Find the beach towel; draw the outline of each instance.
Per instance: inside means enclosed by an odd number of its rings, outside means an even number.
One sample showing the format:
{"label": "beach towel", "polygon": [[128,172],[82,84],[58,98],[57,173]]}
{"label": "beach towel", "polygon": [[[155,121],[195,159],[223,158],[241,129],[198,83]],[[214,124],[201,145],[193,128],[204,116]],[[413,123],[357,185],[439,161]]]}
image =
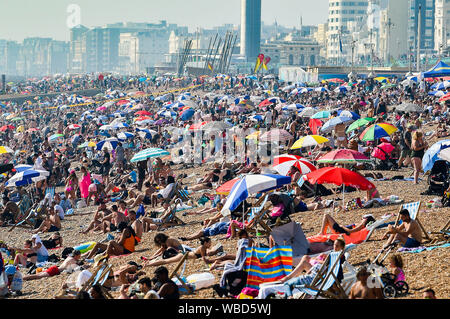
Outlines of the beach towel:
{"label": "beach towel", "polygon": [[363,229],[357,232],[351,233],[350,235],[342,234],[335,234],[317,235],[309,237],[306,239],[311,243],[318,243],[325,242],[329,240],[335,241],[337,238],[342,237],[344,238],[346,244],[359,244],[365,241],[369,233],[369,231],[367,228],[363,228]]}
{"label": "beach towel", "polygon": [[450,243],[446,243],[446,244],[436,246],[424,247],[426,246],[421,246],[413,248],[408,248],[402,247],[397,250],[397,252],[404,252],[415,253],[419,253],[425,251],[429,251],[433,250],[437,248],[443,248],[450,247]]}
{"label": "beach towel", "polygon": [[246,250],[246,260],[244,270],[248,272],[247,281],[247,287],[259,289],[259,284],[264,283],[277,281],[291,273],[293,260],[292,255],[292,248],[289,246],[276,246],[272,248],[261,248],[253,247]]}
{"label": "beach towel", "polygon": [[237,244],[238,248],[236,255],[236,257],[234,263],[227,263],[225,264],[223,273],[221,279],[220,284],[221,288],[226,286],[226,276],[231,273],[234,272],[242,271],[244,267],[246,259],[246,249],[248,248],[249,244],[248,239],[240,239]]}
{"label": "beach towel", "polygon": [[87,198],[89,194],[89,186],[91,183],[91,177],[89,173],[87,175],[83,177],[79,184],[81,195],[82,198]]}

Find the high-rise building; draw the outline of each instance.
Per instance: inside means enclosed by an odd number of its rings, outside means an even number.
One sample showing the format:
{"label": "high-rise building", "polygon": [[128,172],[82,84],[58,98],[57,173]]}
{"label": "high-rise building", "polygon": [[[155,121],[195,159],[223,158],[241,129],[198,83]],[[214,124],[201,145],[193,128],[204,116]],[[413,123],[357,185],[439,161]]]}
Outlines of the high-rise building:
{"label": "high-rise building", "polygon": [[434,32],[435,42],[435,50],[440,54],[449,46],[450,42],[450,0],[435,0],[435,28]]}
{"label": "high-rise building", "polygon": [[261,0],[241,0],[241,36],[240,40],[241,52],[240,50],[241,55],[245,56],[248,61],[254,60],[259,55],[261,38]]}
{"label": "high-rise building", "polygon": [[409,51],[408,36],[408,27],[409,19],[408,12],[409,0],[390,0],[385,8],[382,9],[381,14],[381,23],[379,45],[380,55],[388,64],[398,59]]}
{"label": "high-rise building", "polygon": [[435,47],[434,33],[435,27],[435,0],[409,0],[409,12],[408,35],[408,40],[413,44],[413,48],[417,48],[419,39],[419,7],[421,7],[420,14],[420,53],[431,53]]}
{"label": "high-rise building", "polygon": [[368,0],[353,1],[335,0],[329,0],[328,28],[327,37],[327,58],[330,62],[338,64],[345,62],[347,59],[351,50],[351,39],[349,23],[360,23],[367,18]]}

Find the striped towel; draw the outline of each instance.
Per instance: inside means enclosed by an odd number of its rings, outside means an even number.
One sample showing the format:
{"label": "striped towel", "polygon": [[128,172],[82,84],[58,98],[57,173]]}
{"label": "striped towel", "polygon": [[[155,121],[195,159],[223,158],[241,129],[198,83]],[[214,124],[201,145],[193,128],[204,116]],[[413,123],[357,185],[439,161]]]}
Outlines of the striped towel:
{"label": "striped towel", "polygon": [[272,248],[260,248],[254,247],[246,249],[246,258],[244,270],[248,272],[247,281],[247,287],[259,289],[259,284],[264,283],[277,281],[289,274],[292,270],[292,264],[293,260],[292,255],[292,246],[276,246]]}

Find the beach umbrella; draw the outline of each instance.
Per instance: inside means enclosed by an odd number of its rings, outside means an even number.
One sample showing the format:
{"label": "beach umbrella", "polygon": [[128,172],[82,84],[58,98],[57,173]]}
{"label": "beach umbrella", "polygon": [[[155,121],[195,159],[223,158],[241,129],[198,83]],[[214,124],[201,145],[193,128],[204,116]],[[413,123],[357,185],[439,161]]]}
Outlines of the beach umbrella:
{"label": "beach umbrella", "polygon": [[220,186],[216,189],[216,194],[221,195],[228,195],[236,182],[240,181],[240,177],[238,177],[226,182]]}
{"label": "beach umbrella", "polygon": [[120,140],[125,140],[130,138],[134,138],[132,137],[136,136],[132,133],[128,132],[122,132],[117,134],[117,138]]}
{"label": "beach umbrella", "polygon": [[[165,119],[160,119],[155,122],[154,123],[154,124],[159,126],[170,123],[167,119],[163,118]],[[140,121],[139,124],[141,124],[146,121]],[[145,120],[150,122],[147,122],[151,124],[151,120]],[[136,123],[138,123],[137,121]]]}
{"label": "beach umbrella", "polygon": [[316,112],[317,111],[313,108],[311,107],[307,107],[303,109],[299,114],[300,117],[309,117],[313,116]]}
{"label": "beach umbrella", "polygon": [[370,162],[371,160],[361,153],[350,149],[340,149],[331,151],[321,157],[316,161],[319,163],[359,163]]}
{"label": "beach umbrella", "polygon": [[331,114],[329,111],[320,111],[316,113],[311,117],[314,119],[323,119],[330,118]]}
{"label": "beach umbrella", "polygon": [[195,110],[191,109],[185,109],[187,110],[183,110],[180,114],[180,119],[183,121],[187,121],[191,119],[195,113]]}
{"label": "beach umbrella", "polygon": [[211,121],[213,122],[209,122],[202,126],[201,127],[202,130],[210,132],[215,131],[223,131],[228,129],[232,127],[232,125],[231,124],[227,122],[217,121]]}
{"label": "beach umbrella", "polygon": [[260,122],[264,121],[263,120],[263,116],[258,114],[253,116],[252,117],[251,115],[250,120]]}
{"label": "beach umbrella", "polygon": [[111,130],[113,129],[112,125],[108,124],[106,125],[102,125],[100,128],[99,126],[99,130],[105,131],[107,130]]}
{"label": "beach umbrella", "polygon": [[333,130],[336,125],[348,123],[353,121],[353,119],[349,117],[342,116],[338,116],[330,119],[321,127],[320,131],[323,132],[329,132]]}
{"label": "beach umbrella", "polygon": [[424,172],[431,170],[434,164],[438,159],[438,155],[441,151],[450,147],[450,139],[445,139],[447,140],[443,140],[439,141],[426,150],[424,155],[422,159],[422,168]]}
{"label": "beach umbrella", "polygon": [[138,111],[133,114],[137,115],[142,116],[148,115],[152,115],[153,114],[145,110],[140,110],[142,111]]}
{"label": "beach umbrella", "polygon": [[130,162],[137,162],[147,160],[148,158],[152,158],[170,155],[171,154],[167,151],[159,148],[148,148],[139,152],[134,155]]}
{"label": "beach umbrella", "polygon": [[344,168],[336,167],[326,167],[314,171],[305,175],[304,179],[308,181],[312,184],[334,184],[339,186],[343,185],[343,208],[345,205],[345,190],[344,185],[353,187],[362,190],[367,190],[374,189],[375,185],[373,184],[360,174],[356,172]]}
{"label": "beach umbrella", "polygon": [[262,133],[261,131],[256,131],[246,136],[246,139],[258,139],[259,137]]}
{"label": "beach umbrella", "polygon": [[168,110],[164,110],[157,113],[160,116],[166,117],[170,117],[177,116],[177,113],[173,112],[175,111]]}
{"label": "beach umbrella", "polygon": [[299,149],[303,147],[307,147],[314,146],[324,143],[329,142],[329,139],[326,138],[322,136],[316,135],[309,135],[304,137],[303,137],[296,141],[291,148],[292,149]]}
{"label": "beach umbrella", "polygon": [[243,105],[237,104],[233,104],[235,105],[231,105],[228,110],[229,111],[231,112],[242,113],[246,111],[246,109]]}
{"label": "beach umbrella", "polygon": [[390,154],[395,148],[392,144],[384,142],[374,147],[374,148],[371,154],[371,156],[381,160],[386,160],[386,155],[390,155]]}
{"label": "beach umbrella", "polygon": [[446,90],[449,86],[450,88],[450,81],[446,81],[438,83],[437,83],[431,86],[430,88],[434,89],[435,90]]}
{"label": "beach umbrella", "polygon": [[116,138],[111,137],[113,138],[108,138],[96,144],[96,149],[99,150],[106,148],[111,151],[112,150],[116,148],[119,142],[120,141]]}
{"label": "beach umbrella", "polygon": [[278,97],[271,97],[267,99],[269,102],[274,103],[286,103],[286,100],[282,99]]}
{"label": "beach umbrella", "polygon": [[442,91],[431,91],[427,94],[429,95],[437,97],[442,97],[446,94]]}
{"label": "beach umbrella", "polygon": [[16,128],[12,125],[5,125],[1,127],[0,126],[0,131],[4,132],[5,131],[9,130],[13,130]]}
{"label": "beach umbrella", "polygon": [[80,129],[81,127],[80,125],[76,124],[72,124],[67,127],[67,128],[71,130]]}
{"label": "beach umbrella", "polygon": [[33,168],[33,165],[29,165],[22,164],[15,166],[14,169],[17,173],[24,172],[22,171],[28,170]]}
{"label": "beach umbrella", "polygon": [[315,90],[313,91],[318,92],[329,92],[327,91],[329,90],[324,87],[318,87],[313,89]]}
{"label": "beach umbrella", "polygon": [[87,141],[78,146],[79,149],[89,147],[96,147],[96,143],[92,141]]}
{"label": "beach umbrella", "polygon": [[448,93],[443,96],[437,101],[442,102],[449,100],[450,100],[450,92]]}
{"label": "beach umbrella", "polygon": [[271,130],[266,132],[260,136],[260,140],[266,142],[273,142],[277,141],[284,142],[293,139],[293,137],[290,133],[285,130],[281,129],[273,129]]}
{"label": "beach umbrella", "polygon": [[361,141],[373,141],[380,138],[389,136],[398,130],[398,128],[391,124],[387,123],[378,123],[373,125],[372,125],[364,130],[362,134],[360,136]]}
{"label": "beach umbrella", "polygon": [[377,77],[373,79],[377,81],[377,82],[384,83],[389,83],[389,82],[388,78],[384,77]]}
{"label": "beach umbrella", "polygon": [[361,118],[357,113],[351,111],[345,110],[339,110],[338,112],[338,116],[348,117],[355,121]]}
{"label": "beach umbrella", "polygon": [[291,177],[279,175],[269,174],[251,174],[243,176],[240,180],[235,183],[230,192],[225,203],[223,208],[221,212],[225,216],[229,215],[233,211],[238,207],[240,203],[247,199],[249,195],[272,190],[282,187],[284,185],[291,183]]}
{"label": "beach umbrella", "polygon": [[259,104],[259,105],[257,106],[262,107],[268,106],[274,104],[274,102],[271,102],[267,99],[266,99],[260,103]]}
{"label": "beach umbrella", "polygon": [[275,156],[273,160],[273,168],[281,175],[287,176],[288,173],[291,167],[294,166],[299,169],[301,175],[306,174],[317,169],[310,161],[302,157],[296,155],[284,154],[285,155]]}
{"label": "beach umbrella", "polygon": [[112,124],[112,128],[114,129],[118,129],[130,127],[129,126],[127,123],[123,122],[115,122],[117,123]]}
{"label": "beach umbrella", "polygon": [[290,104],[290,105],[282,107],[282,110],[296,111],[300,111],[305,108],[305,106],[300,104]]}
{"label": "beach umbrella", "polygon": [[10,147],[6,146],[0,146],[0,154],[14,153],[14,149],[13,151]]}
{"label": "beach umbrella", "polygon": [[20,121],[24,119],[21,117],[16,117],[10,120],[15,122],[16,121]]}
{"label": "beach umbrella", "polygon": [[203,122],[195,123],[190,126],[189,125],[189,130],[191,131],[202,130],[203,126],[204,126],[209,122],[204,121]]}
{"label": "beach umbrella", "polygon": [[410,103],[403,103],[399,105],[398,105],[395,107],[396,111],[411,112],[423,112],[423,108],[416,104]]}
{"label": "beach umbrella", "polygon": [[135,123],[136,122],[138,121],[151,120],[151,117],[147,116],[139,116],[141,117],[134,118]]}
{"label": "beach umbrella", "polygon": [[438,158],[439,158],[448,162],[450,162],[450,148],[448,148],[441,150],[438,154]]}
{"label": "beach umbrella", "polygon": [[341,79],[337,78],[331,78],[333,79],[329,79],[325,80],[325,82],[338,83],[344,83],[345,81]]}
{"label": "beach umbrella", "polygon": [[375,118],[361,118],[363,119],[359,119],[352,123],[351,123],[349,127],[347,128],[346,133],[349,133],[354,130],[359,129],[359,127],[365,126],[366,125],[370,123],[375,121]]}
{"label": "beach umbrella", "polygon": [[49,172],[44,170],[42,170],[28,169],[16,174],[12,177],[5,183],[6,187],[25,186],[30,184],[34,182],[40,181],[45,179],[49,176]]}
{"label": "beach umbrella", "polygon": [[65,136],[62,134],[54,134],[52,135],[48,138],[49,143],[50,142],[55,142],[59,139],[63,138]]}
{"label": "beach umbrella", "polygon": [[336,87],[338,88],[334,89],[334,92],[339,93],[345,93],[351,90],[351,86],[339,86],[341,87]]}

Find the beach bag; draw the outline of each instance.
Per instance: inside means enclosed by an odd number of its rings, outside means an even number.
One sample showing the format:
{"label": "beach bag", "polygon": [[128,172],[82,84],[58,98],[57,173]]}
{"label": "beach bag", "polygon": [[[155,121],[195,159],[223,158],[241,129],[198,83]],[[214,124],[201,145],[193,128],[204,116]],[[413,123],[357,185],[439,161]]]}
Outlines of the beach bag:
{"label": "beach bag", "polygon": [[145,216],[145,209],[143,205],[141,203],[136,213],[136,219],[140,218],[141,216]]}

